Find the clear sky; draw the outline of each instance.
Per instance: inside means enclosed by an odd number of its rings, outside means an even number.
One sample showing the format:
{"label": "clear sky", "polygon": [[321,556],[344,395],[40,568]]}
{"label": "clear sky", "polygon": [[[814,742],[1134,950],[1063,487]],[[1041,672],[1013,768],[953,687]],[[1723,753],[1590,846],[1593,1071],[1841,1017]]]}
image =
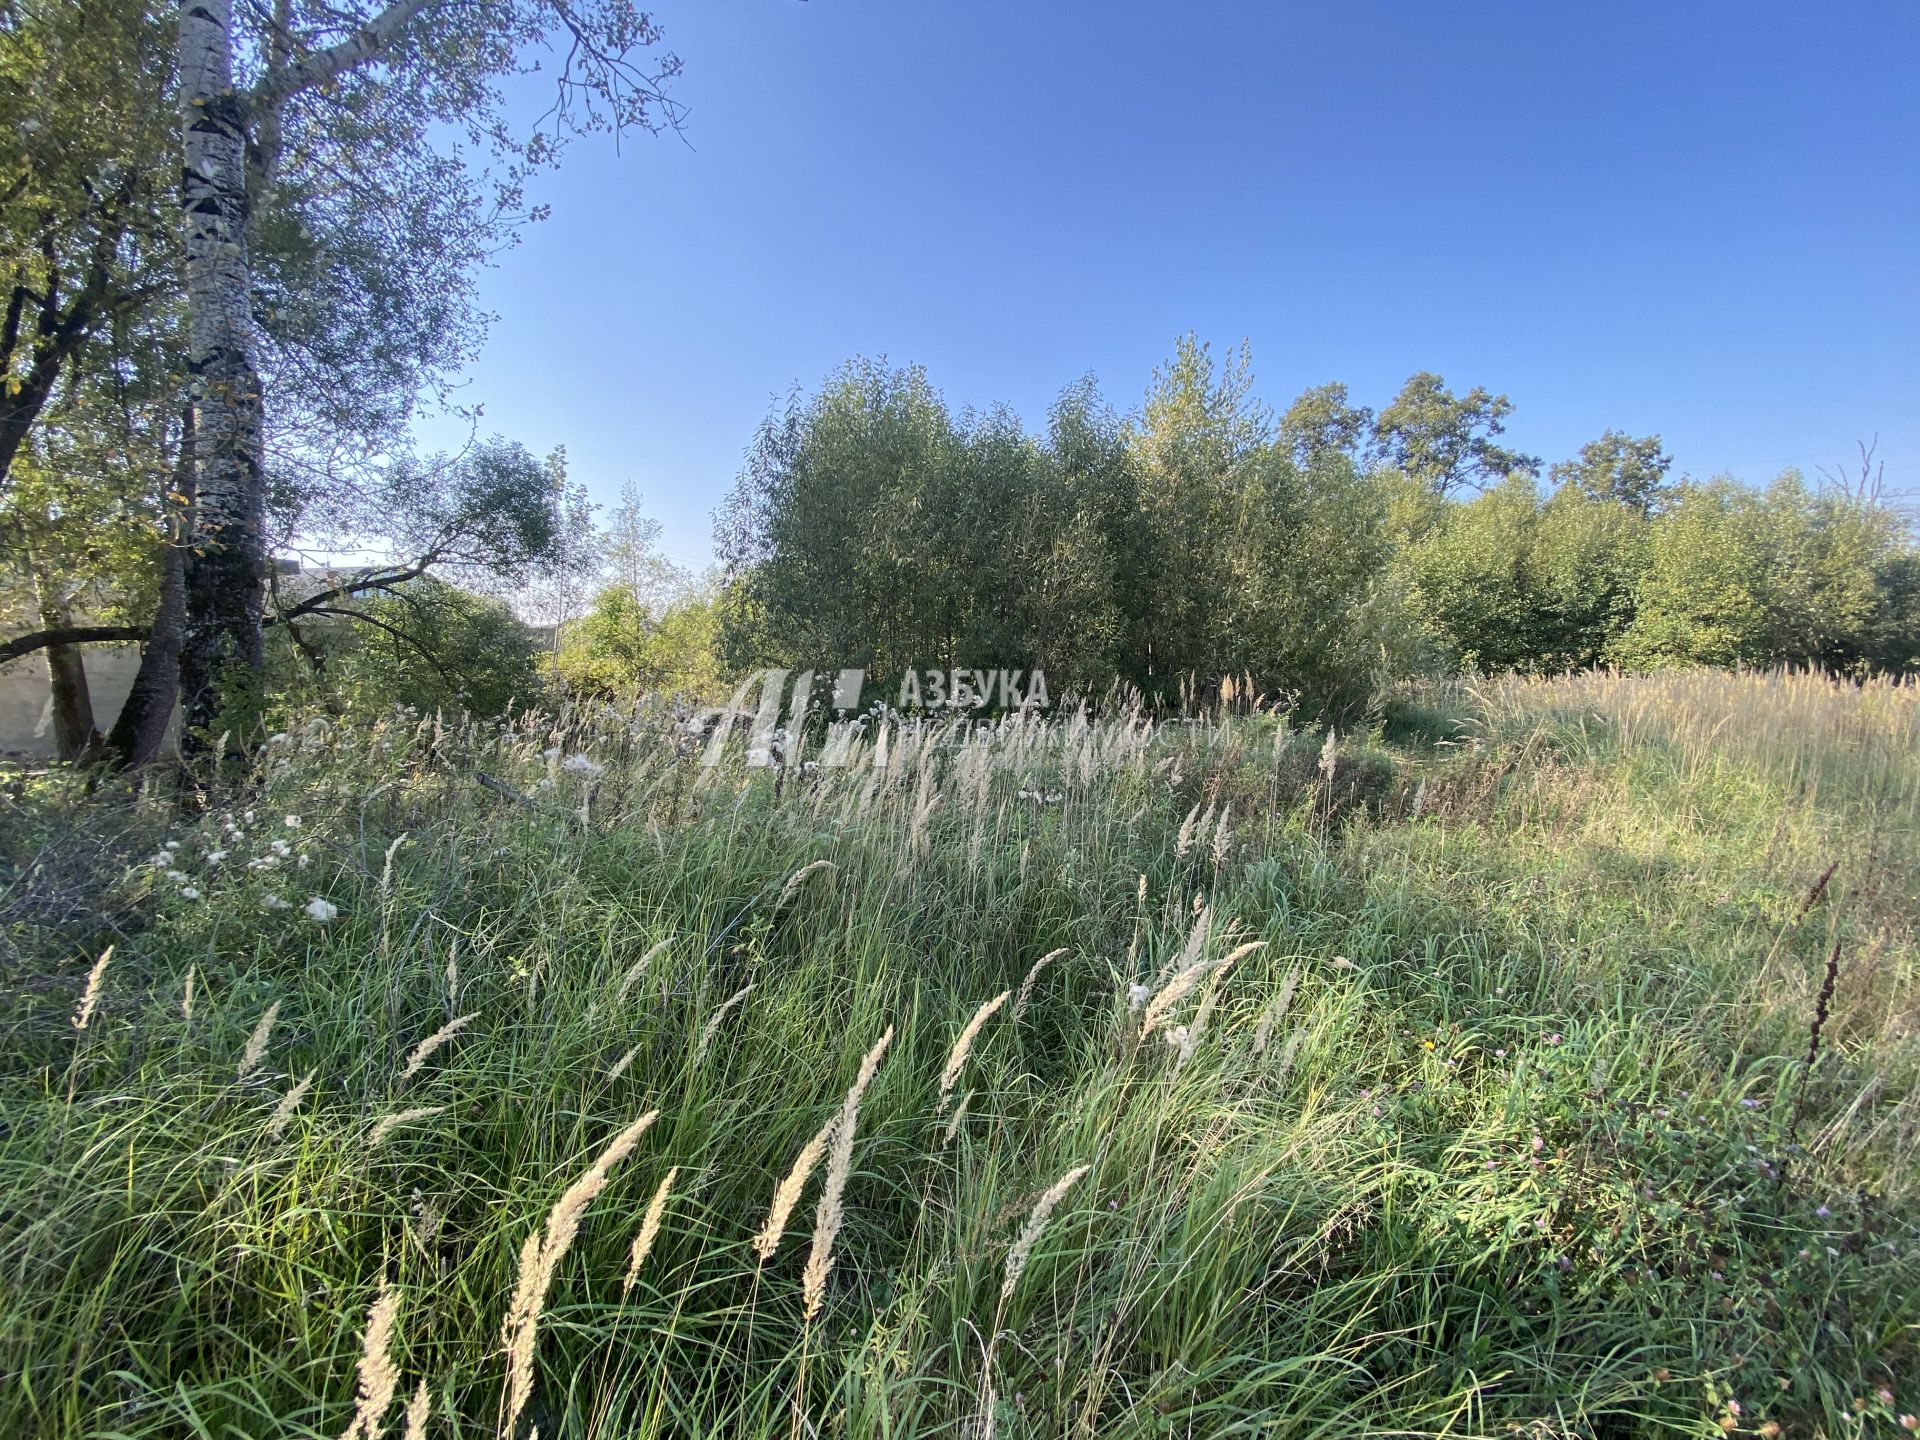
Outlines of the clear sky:
{"label": "clear sky", "polygon": [[1122,410],[1137,405],[1153,367],[1189,328],[1220,346],[1250,340],[1260,396],[1278,407],[1307,385],[1338,379],[1376,408],[1419,368],[1511,395],[1510,443],[1555,460],[1609,426],[1663,434],[1680,470],[1764,480],[1786,465],[1832,465],[1877,430],[1891,485],[1920,485],[1920,5],[1430,0],[1146,4],[1060,0],[655,0],[654,13],[686,65],[687,140],[584,138],[540,191],[555,212],[481,281],[484,303],[500,317],[464,397],[486,405],[485,426],[542,450],[561,442],[600,501],[631,479],[644,489],[675,559],[704,562],[712,517],[773,397],[859,354],[923,363],[954,409],[1008,402],[1036,428],[1056,391],[1088,371]]}

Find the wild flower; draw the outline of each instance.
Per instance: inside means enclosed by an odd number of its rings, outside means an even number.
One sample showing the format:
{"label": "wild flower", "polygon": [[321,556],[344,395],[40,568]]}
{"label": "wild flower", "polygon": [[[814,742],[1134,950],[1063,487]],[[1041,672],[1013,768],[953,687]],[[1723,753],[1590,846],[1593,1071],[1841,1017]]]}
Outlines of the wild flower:
{"label": "wild flower", "polygon": [[606,767],[583,753],[577,753],[569,756],[561,762],[561,769],[566,772],[579,774],[588,778],[594,778],[604,773]]}
{"label": "wild flower", "polygon": [[1091,1164],[1083,1164],[1070,1170],[1039,1197],[1007,1258],[1001,1294],[1002,1303],[1011,1298],[1033,1250],[1051,1215],[1071,1187],[1091,1169]]}
{"label": "wild flower", "polygon": [[70,1022],[76,1031],[84,1031],[89,1027],[97,1007],[105,974],[114,953],[114,946],[109,945],[102,952],[91,967],[84,989]]}
{"label": "wild flower", "polygon": [[303,908],[303,912],[315,922],[325,924],[337,919],[339,912],[338,907],[325,899],[316,896],[311,898]]}

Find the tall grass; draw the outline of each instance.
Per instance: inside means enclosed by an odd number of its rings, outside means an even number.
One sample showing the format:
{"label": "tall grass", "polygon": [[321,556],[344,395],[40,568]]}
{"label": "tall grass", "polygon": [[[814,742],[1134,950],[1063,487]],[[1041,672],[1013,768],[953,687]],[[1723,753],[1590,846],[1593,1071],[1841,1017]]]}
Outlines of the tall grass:
{"label": "tall grass", "polygon": [[[1876,1435],[1920,1408],[1920,1101],[1915,1100],[1920,695],[1911,687],[1692,675],[1498,683],[1462,699],[1461,726],[1417,743],[1299,733],[1270,713],[1012,720],[980,736],[949,726],[863,738],[848,769],[706,770],[664,713],[591,711],[484,726],[411,716],[300,724],[245,774],[206,775],[206,809],[95,794],[53,775],[8,802],[0,899],[10,978],[0,1100],[0,1435],[334,1435],[391,1421],[434,1436],[1078,1435]],[[73,824],[126,860],[85,906],[40,904],[33,864]],[[808,1185],[819,1185],[811,1244],[780,1242]],[[1812,1065],[1808,1032],[1837,946]]]}

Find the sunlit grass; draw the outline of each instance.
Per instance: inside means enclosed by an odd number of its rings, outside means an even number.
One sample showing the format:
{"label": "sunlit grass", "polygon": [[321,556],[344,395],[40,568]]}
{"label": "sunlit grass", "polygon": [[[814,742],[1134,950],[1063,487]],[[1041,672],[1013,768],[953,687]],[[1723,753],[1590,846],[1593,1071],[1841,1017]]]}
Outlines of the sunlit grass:
{"label": "sunlit grass", "polygon": [[[1370,1434],[1892,1434],[1919,1404],[1914,883],[1920,868],[1920,700],[1912,687],[1694,675],[1498,683],[1462,700],[1460,735],[1410,750],[1243,713],[1160,727],[1132,714],[1007,726],[985,741],[893,736],[893,767],[709,773],[663,714],[584,714],[493,729],[412,719],[301,725],[187,819],[161,794],[129,802],[46,782],[7,810],[9,864],[73,830],[123,858],[80,919],[35,900],[33,871],[6,876],[12,988],[0,1092],[0,1434],[339,1436],[353,1421],[374,1307],[392,1309],[390,1434],[424,1382],[431,1435],[496,1435],[516,1403],[509,1342],[528,1367],[517,1432],[544,1436]],[[555,1213],[571,1213],[531,1330],[505,1324]],[[1841,963],[1814,1067],[1805,1065],[1818,992],[1836,944]],[[579,1199],[607,1147],[651,1110],[657,1118]],[[785,1179],[784,1238],[756,1248]]]}

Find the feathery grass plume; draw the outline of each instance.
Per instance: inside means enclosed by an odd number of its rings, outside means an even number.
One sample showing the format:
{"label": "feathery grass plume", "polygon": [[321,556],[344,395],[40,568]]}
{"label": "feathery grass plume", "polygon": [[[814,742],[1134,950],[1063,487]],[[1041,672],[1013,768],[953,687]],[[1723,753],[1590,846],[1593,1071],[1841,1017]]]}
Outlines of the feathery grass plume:
{"label": "feathery grass plume", "polygon": [[108,945],[91,967],[81,998],[71,1019],[72,1027],[78,1031],[85,1031],[90,1024],[98,1004],[104,976],[114,953],[114,945]]}
{"label": "feathery grass plume", "polygon": [[382,1432],[382,1420],[392,1401],[399,1376],[389,1352],[402,1295],[383,1276],[379,1292],[368,1311],[362,1354],[358,1363],[358,1392],[354,1416],[341,1440],[378,1440]]}
{"label": "feathery grass plume", "polygon": [[449,1008],[453,1008],[457,1003],[460,987],[460,972],[458,962],[458,941],[456,937],[449,945],[448,957],[444,975],[446,997]]}
{"label": "feathery grass plume", "polygon": [[951,1143],[965,1118],[972,1093],[970,1089],[962,1095],[943,1129],[941,1142],[943,1146]]}
{"label": "feathery grass plume", "polygon": [[267,1127],[268,1138],[277,1140],[287,1127],[299,1105],[313,1085],[317,1072],[311,1070],[288,1091],[275,1107]]}
{"label": "feathery grass plume", "polygon": [[778,1248],[786,1226],[807,1182],[831,1140],[841,1117],[837,1111],[799,1151],[787,1175],[776,1188],[766,1221],[752,1243],[754,1250],[762,1262],[771,1258]]}
{"label": "feathery grass plume", "polygon": [[804,880],[812,874],[822,870],[837,870],[835,863],[826,859],[817,859],[794,871],[785,882],[775,903],[774,909],[778,910],[783,908]]}
{"label": "feathery grass plume", "polygon": [[1195,828],[1200,816],[1202,802],[1196,801],[1177,834],[1175,848],[1175,860],[1183,860],[1193,844]]}
{"label": "feathery grass plume", "polygon": [[244,1082],[258,1069],[264,1059],[270,1037],[281,1002],[276,1000],[266,1010],[248,1040],[237,1069],[236,1082]]}
{"label": "feathery grass plume", "polygon": [[1018,1020],[1023,1013],[1036,982],[1042,971],[1054,961],[1068,953],[1068,947],[1060,947],[1041,956],[1030,968],[1024,979],[1016,997],[1012,1013],[1013,1019]]}
{"label": "feathery grass plume", "polygon": [[1326,738],[1320,753],[1317,768],[1326,781],[1330,783],[1335,778],[1338,756],[1338,738],[1336,729],[1329,728]]}
{"label": "feathery grass plume", "polygon": [[625,1052],[609,1071],[606,1078],[608,1083],[615,1081],[629,1068],[637,1056],[641,1047],[637,1044]]}
{"label": "feathery grass plume", "polygon": [[447,1107],[440,1105],[407,1109],[382,1118],[371,1129],[368,1136],[369,1148],[377,1148],[394,1129],[443,1113]]}
{"label": "feathery grass plume", "polygon": [[183,1020],[191,1025],[197,978],[197,966],[190,966],[184,985],[181,1010]]}
{"label": "feathery grass plume", "polygon": [[1177,972],[1147,1004],[1142,1020],[1142,1036],[1149,1035],[1164,1020],[1171,1009],[1183,1000],[1209,975],[1221,972],[1246,955],[1264,946],[1264,941],[1246,942],[1219,960],[1198,960]]}
{"label": "feathery grass plume", "polygon": [[653,1195],[631,1248],[629,1266],[623,1284],[623,1293],[631,1290],[660,1230],[668,1194],[680,1167],[671,1167]]}
{"label": "feathery grass plume", "polygon": [[1186,1026],[1180,1027],[1183,1032],[1179,1046],[1178,1064],[1182,1066],[1192,1059],[1201,1037],[1215,1010],[1226,967],[1224,961],[1203,990],[1200,1002],[1192,1018]]}
{"label": "feathery grass plume", "polygon": [[1231,847],[1231,831],[1230,826],[1231,802],[1221,809],[1212,844],[1212,858],[1215,869],[1223,866],[1230,853]]}
{"label": "feathery grass plume", "polygon": [[1010,1298],[1030,1258],[1033,1249],[1054,1210],[1070,1188],[1091,1169],[1091,1164],[1082,1164],[1066,1173],[1041,1195],[1034,1206],[1022,1231],[1009,1252],[1001,1294],[1002,1303]]}
{"label": "feathery grass plume", "polygon": [[1255,1055],[1262,1054],[1269,1043],[1274,1029],[1280,1019],[1287,1013],[1297,988],[1301,971],[1296,967],[1289,974],[1275,998],[1263,1009],[1256,1027],[1252,1050]]}
{"label": "feathery grass plume", "polygon": [[804,1315],[811,1322],[824,1302],[827,1281],[834,1263],[833,1245],[843,1220],[842,1197],[851,1166],[853,1144],[860,1101],[895,1033],[891,1024],[864,1058],[854,1086],[849,1090],[833,1130],[826,1177],[817,1206],[812,1246],[803,1274]]}
{"label": "feathery grass plume", "polygon": [[671,937],[657,942],[646,951],[626,972],[617,989],[614,1003],[617,1008],[623,1002],[630,989],[643,977],[652,961],[671,945]]}
{"label": "feathery grass plume", "polygon": [[1163,984],[1174,975],[1198,963],[1203,949],[1211,931],[1212,913],[1203,896],[1195,895],[1193,908],[1194,920],[1181,949],[1174,958],[1160,968],[1155,984]]}
{"label": "feathery grass plume", "polygon": [[429,1417],[431,1404],[427,1382],[423,1377],[405,1410],[403,1440],[426,1440],[426,1423]]}
{"label": "feathery grass plume", "polygon": [[644,1114],[615,1136],[589,1169],[564,1192],[547,1217],[543,1228],[531,1232],[521,1248],[516,1288],[501,1330],[508,1363],[505,1417],[500,1433],[510,1436],[534,1389],[533,1361],[539,1323],[553,1276],[576,1236],[585,1210],[604,1188],[613,1168],[629,1154],[660,1113],[655,1109]]}
{"label": "feathery grass plume", "polygon": [[979,1007],[952,1046],[939,1080],[937,1111],[944,1111],[955,1083],[977,1036],[984,1024],[1008,999],[1011,992],[1003,991]]}
{"label": "feathery grass plume", "polygon": [[755,982],[750,982],[721,1005],[708,1020],[703,1028],[692,1062],[696,1068],[700,1065],[718,1029],[728,1013],[742,1002],[755,987]]}
{"label": "feathery grass plume", "polygon": [[399,1078],[402,1083],[411,1078],[436,1051],[452,1039],[473,1020],[477,1017],[478,1012],[471,1012],[454,1019],[421,1041],[409,1055]]}

